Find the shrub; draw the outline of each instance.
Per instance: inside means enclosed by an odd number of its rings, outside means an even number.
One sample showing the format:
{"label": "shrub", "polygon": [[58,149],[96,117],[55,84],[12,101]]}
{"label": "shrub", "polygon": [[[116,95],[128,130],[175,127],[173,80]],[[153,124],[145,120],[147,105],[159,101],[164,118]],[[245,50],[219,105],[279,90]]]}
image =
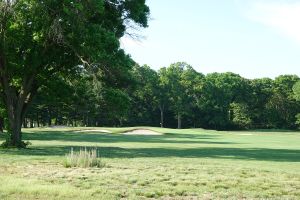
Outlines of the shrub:
{"label": "shrub", "polygon": [[73,167],[79,167],[86,168],[93,167],[97,167],[99,168],[104,166],[104,165],[100,159],[100,157],[97,148],[92,149],[88,150],[87,148],[81,148],[80,151],[77,152],[73,150],[73,148],[72,147],[70,153],[66,154],[66,159],[64,165],[64,166],[68,168]]}

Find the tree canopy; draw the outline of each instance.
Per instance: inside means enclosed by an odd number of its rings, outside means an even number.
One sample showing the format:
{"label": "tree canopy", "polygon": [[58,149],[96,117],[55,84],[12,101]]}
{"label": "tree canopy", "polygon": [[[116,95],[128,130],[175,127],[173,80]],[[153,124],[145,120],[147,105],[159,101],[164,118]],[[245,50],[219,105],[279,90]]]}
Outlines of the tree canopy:
{"label": "tree canopy", "polygon": [[[39,122],[39,126],[48,126],[50,121],[52,125],[91,126],[159,126],[175,128],[181,128],[198,127],[217,130],[278,128],[293,129],[298,127],[297,115],[300,111],[300,101],[296,101],[295,90],[299,76],[280,76],[273,80],[266,78],[250,80],[233,73],[213,73],[204,75],[194,70],[192,66],[186,63],[179,62],[155,71],[146,65],[142,66],[135,65],[130,72],[131,81],[122,89],[114,89],[107,86],[97,91],[94,81],[90,74],[82,75],[81,79],[71,77],[64,89],[54,85],[52,90],[61,94],[48,93],[46,89],[42,90],[34,101],[33,105],[25,119],[28,125]],[[64,81],[57,78],[56,81]]]}
{"label": "tree canopy", "polygon": [[125,33],[129,25],[133,24],[142,27],[147,27],[147,21],[150,9],[145,5],[145,0],[92,0],[88,1],[52,0],[37,1],[33,0],[8,0],[0,2],[0,78],[3,100],[8,112],[10,140],[8,145],[17,146],[22,146],[21,137],[21,124],[29,104],[38,90],[47,80],[57,76],[68,76],[76,74],[83,67],[96,78],[114,87],[124,83],[133,64],[132,60],[120,47],[119,40]]}

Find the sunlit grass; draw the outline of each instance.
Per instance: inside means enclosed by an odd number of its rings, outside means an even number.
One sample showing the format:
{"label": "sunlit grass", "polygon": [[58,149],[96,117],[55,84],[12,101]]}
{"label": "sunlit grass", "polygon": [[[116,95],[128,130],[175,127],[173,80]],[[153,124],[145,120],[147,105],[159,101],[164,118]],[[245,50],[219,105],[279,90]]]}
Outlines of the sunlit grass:
{"label": "sunlit grass", "polygon": [[[259,131],[245,132],[225,132],[209,131],[198,129],[180,130],[153,128],[152,129],[166,134],[159,136],[126,136],[119,133],[128,129],[116,129],[110,128],[111,134],[106,133],[90,132],[78,133],[76,129],[29,129],[25,130],[24,138],[34,144],[28,149],[24,150],[4,149],[0,150],[0,199],[109,199],[264,199],[300,199],[300,132]],[[105,166],[100,168],[85,168],[81,167],[65,168],[63,164],[72,147],[74,153],[86,148],[91,151],[96,145],[101,155],[101,161],[105,162]]]}

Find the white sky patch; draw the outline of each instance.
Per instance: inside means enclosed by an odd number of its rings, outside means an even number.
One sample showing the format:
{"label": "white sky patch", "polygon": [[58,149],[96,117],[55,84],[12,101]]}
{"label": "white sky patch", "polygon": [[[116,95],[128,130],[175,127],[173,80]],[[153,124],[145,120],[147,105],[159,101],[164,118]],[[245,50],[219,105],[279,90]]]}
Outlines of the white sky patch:
{"label": "white sky patch", "polygon": [[124,49],[129,48],[142,47],[144,46],[143,42],[137,39],[133,38],[132,38],[129,36],[125,36],[120,39],[121,48],[126,48]]}
{"label": "white sky patch", "polygon": [[252,6],[252,7],[247,14],[250,19],[261,23],[272,28],[276,29],[282,34],[296,41],[300,44],[300,2],[269,2],[271,1],[263,2],[256,2]]}

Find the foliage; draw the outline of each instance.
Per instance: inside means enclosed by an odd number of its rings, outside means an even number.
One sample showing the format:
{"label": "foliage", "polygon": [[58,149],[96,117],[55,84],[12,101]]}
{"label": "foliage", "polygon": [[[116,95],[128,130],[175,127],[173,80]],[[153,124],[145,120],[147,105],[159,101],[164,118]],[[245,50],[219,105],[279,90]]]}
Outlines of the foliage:
{"label": "foliage", "polygon": [[270,126],[274,128],[278,127],[287,128],[295,128],[295,115],[300,111],[299,103],[295,101],[293,93],[293,87],[295,83],[299,81],[299,77],[292,75],[282,75],[274,79],[273,89],[272,94],[268,101],[266,105],[268,117],[268,122]]}
{"label": "foliage", "polygon": [[203,90],[203,99],[201,100],[202,108],[205,113],[205,119],[207,126],[216,128],[217,129],[225,129],[230,128],[231,124],[230,113],[230,104],[236,102],[244,102],[247,98],[247,91],[248,83],[245,79],[240,76],[236,74],[230,73],[214,73],[206,75]]}
{"label": "foliage", "polygon": [[249,109],[247,105],[242,103],[231,103],[230,106],[230,110],[232,115],[232,119],[231,119],[234,125],[241,129],[246,128],[250,128],[252,123],[251,117],[249,114]]}
{"label": "foliage", "polygon": [[252,121],[252,127],[261,128],[270,128],[269,118],[268,111],[266,107],[266,105],[274,92],[273,91],[274,80],[267,78],[263,78],[261,79],[255,79],[251,80],[250,85],[250,89],[249,94],[251,95],[249,99],[248,97],[247,103],[249,107],[249,112],[251,113]]}
{"label": "foliage", "polygon": [[158,124],[158,115],[159,101],[158,103],[159,98],[158,94],[160,91],[158,87],[159,79],[158,73],[147,65],[141,66],[136,65],[133,69],[132,76],[134,81],[130,88],[128,92],[130,99],[130,110],[128,118],[130,118],[130,122],[127,123],[132,126],[136,124],[145,125],[152,125],[154,126]]}
{"label": "foliage", "polygon": [[80,1],[42,1],[20,0],[1,2],[0,7],[0,81],[2,97],[0,104],[0,121],[7,121],[10,137],[6,140],[13,146],[22,146],[21,124],[25,127],[34,127],[58,125],[79,126],[120,126],[147,125],[183,128],[192,127],[199,127],[222,130],[236,128],[242,129],[253,128],[296,128],[296,121],[295,117],[300,111],[299,90],[299,77],[295,75],[281,75],[273,80],[266,78],[250,80],[233,73],[213,73],[204,75],[194,70],[192,66],[184,62],[178,62],[156,71],[146,65],[142,66],[137,65],[120,47],[119,39],[126,34],[133,35],[129,32],[131,28],[148,27],[149,9],[143,0],[122,0],[114,1],[102,0]]}
{"label": "foliage", "polygon": [[169,103],[170,110],[172,111],[177,118],[178,121],[177,126],[179,129],[182,126],[181,121],[183,116],[189,115],[191,111],[196,103],[196,94],[197,90],[194,90],[199,86],[202,76],[202,75],[194,70],[191,65],[183,62],[179,62],[170,65],[170,67],[166,68],[162,68],[159,72],[160,79],[161,83],[160,84],[165,91],[165,93],[163,94]]}
{"label": "foliage", "polygon": [[296,83],[295,84],[293,87],[294,96],[296,100],[300,101],[300,81],[299,81]]}
{"label": "foliage", "polygon": [[299,127],[300,126],[300,113],[296,115],[296,123]]}
{"label": "foliage", "polygon": [[198,127],[222,130],[226,129],[273,128],[293,129],[297,127],[295,117],[300,111],[300,101],[296,102],[293,85],[300,79],[296,76],[280,76],[273,80],[266,78],[249,80],[233,73],[212,73],[205,76],[197,72],[189,65],[181,62],[173,64],[169,67],[156,71],[145,65],[141,66],[135,65],[129,75],[128,85],[115,87],[111,84],[93,78],[91,74],[86,71],[78,69],[78,74],[67,79],[62,76],[57,76],[49,79],[49,84],[42,88],[33,102],[33,106],[29,111],[25,119],[27,127],[33,123],[37,126],[65,125],[76,126],[145,126],[150,125],[154,126],[177,127],[180,122],[183,128]]}
{"label": "foliage", "polygon": [[1,1],[0,6],[0,83],[2,87],[2,95],[9,121],[12,146],[20,146],[22,138],[21,128],[27,109],[41,86],[46,85],[48,79],[59,77],[67,78],[71,76],[76,77],[79,68],[84,67],[95,79],[113,88],[123,88],[134,62],[120,47],[119,39],[125,34],[129,26],[146,27],[150,9],[145,4],[145,0],[130,0],[112,1],[106,0],[74,1],[49,0],[43,1],[19,0],[17,1]]}
{"label": "foliage", "polygon": [[[300,101],[300,81],[298,81],[293,87],[294,96],[297,101]],[[296,116],[297,121],[296,122],[297,125],[300,126],[300,114],[299,112]]]}

